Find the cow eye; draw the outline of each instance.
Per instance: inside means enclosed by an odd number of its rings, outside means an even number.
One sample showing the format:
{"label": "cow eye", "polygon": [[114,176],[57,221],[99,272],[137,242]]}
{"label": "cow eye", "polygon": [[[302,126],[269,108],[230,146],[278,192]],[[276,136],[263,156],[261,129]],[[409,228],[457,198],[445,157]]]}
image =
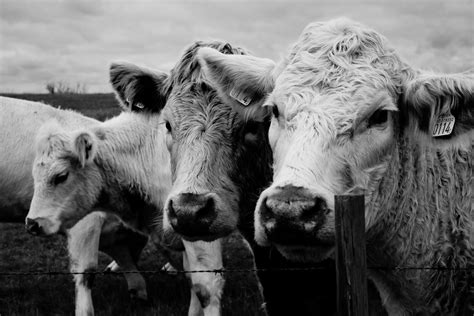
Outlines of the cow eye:
{"label": "cow eye", "polygon": [[171,132],[172,127],[171,129],[171,125],[168,120],[167,122],[166,120],[165,126],[168,132]]}
{"label": "cow eye", "polygon": [[68,177],[69,173],[67,172],[56,175],[53,179],[53,184],[56,186],[66,181]]}
{"label": "cow eye", "polygon": [[368,121],[368,127],[370,127],[383,124],[388,121],[388,110],[378,110],[372,114]]}
{"label": "cow eye", "polygon": [[280,114],[277,106],[275,105],[272,106],[272,111],[273,115],[277,120]]}

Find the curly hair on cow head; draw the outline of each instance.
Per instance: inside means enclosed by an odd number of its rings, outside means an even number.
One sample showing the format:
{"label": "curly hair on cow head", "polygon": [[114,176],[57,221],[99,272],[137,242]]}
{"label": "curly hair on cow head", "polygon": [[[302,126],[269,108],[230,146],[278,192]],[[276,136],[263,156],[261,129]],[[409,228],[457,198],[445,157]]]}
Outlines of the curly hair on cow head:
{"label": "curly hair on cow head", "polygon": [[181,58],[172,69],[170,74],[165,72],[146,68],[123,61],[119,61],[111,63],[110,68],[110,82],[116,95],[117,99],[123,110],[135,112],[150,112],[159,113],[165,105],[174,86],[179,87],[186,83],[193,82],[200,82],[204,81],[201,69],[198,62],[197,53],[200,48],[205,47],[213,48],[224,54],[244,54],[248,53],[244,49],[237,47],[232,47],[229,43],[222,41],[212,41],[206,42],[200,41],[196,41],[189,46],[184,52]]}
{"label": "curly hair on cow head", "polygon": [[173,68],[168,82],[171,89],[173,85],[180,85],[186,82],[196,82],[204,80],[200,65],[196,57],[198,50],[203,47],[207,47],[215,49],[224,54],[245,55],[249,54],[249,52],[242,48],[232,46],[227,42],[215,40],[207,42],[203,41],[197,41],[190,45],[184,52],[181,58]]}
{"label": "curly hair on cow head", "polygon": [[310,87],[319,87],[324,89],[337,87],[346,82],[356,82],[355,78],[363,78],[364,82],[352,85],[353,90],[367,83],[389,88],[391,95],[396,96],[401,90],[402,83],[408,77],[412,76],[412,71],[405,61],[398,55],[385,37],[370,28],[346,18],[339,18],[328,22],[319,22],[311,23],[305,28],[297,42],[292,46],[287,57],[282,62],[276,71],[277,75],[286,70],[284,82],[291,84],[296,80],[301,84]]}

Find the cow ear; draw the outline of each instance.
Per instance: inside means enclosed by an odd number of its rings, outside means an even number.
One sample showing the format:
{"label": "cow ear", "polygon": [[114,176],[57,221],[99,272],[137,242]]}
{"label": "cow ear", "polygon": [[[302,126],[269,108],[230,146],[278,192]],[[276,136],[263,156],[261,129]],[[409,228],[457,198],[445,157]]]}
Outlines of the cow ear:
{"label": "cow ear", "polygon": [[474,72],[446,75],[421,74],[406,84],[403,102],[404,113],[407,118],[407,125],[413,127],[415,132],[429,137],[435,144],[452,143],[465,136],[472,137],[474,124]]}
{"label": "cow ear", "polygon": [[93,134],[86,131],[81,131],[76,134],[72,140],[73,144],[73,151],[77,158],[82,168],[88,164],[92,163],[95,157],[97,150],[98,142],[96,138]]}
{"label": "cow ear", "polygon": [[198,50],[197,56],[206,78],[217,91],[222,99],[233,107],[237,112],[242,114],[247,119],[262,120],[269,114],[267,108],[262,106],[267,94],[273,90],[274,84],[272,73],[275,67],[275,63],[268,59],[261,58],[245,55],[235,55],[223,54],[212,48],[204,47]]}
{"label": "cow ear", "polygon": [[167,95],[167,80],[168,76],[166,73],[155,71],[126,62],[115,62],[110,65],[110,82],[123,109],[139,112],[141,111],[160,112],[166,103]]}

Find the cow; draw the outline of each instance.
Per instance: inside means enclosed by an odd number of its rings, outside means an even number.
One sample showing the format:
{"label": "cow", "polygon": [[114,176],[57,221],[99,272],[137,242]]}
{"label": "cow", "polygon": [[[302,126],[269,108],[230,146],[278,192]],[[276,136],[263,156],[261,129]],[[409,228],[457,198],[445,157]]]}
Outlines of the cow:
{"label": "cow", "polygon": [[[197,41],[190,45],[169,73],[156,71],[125,62],[118,62],[111,65],[111,82],[124,105],[134,111],[160,111],[163,107],[163,120],[167,130],[166,143],[171,156],[172,189],[166,202],[163,222],[164,230],[177,232],[187,241],[208,241],[217,240],[237,230],[241,233],[253,251],[256,267],[262,269],[308,268],[306,264],[293,263],[284,258],[272,247],[261,247],[254,242],[254,211],[259,194],[270,184],[272,173],[272,155],[267,135],[269,122],[245,120],[232,107],[227,100],[220,97],[216,88],[205,78],[197,53],[201,48],[213,49],[229,57],[248,56],[245,50],[223,41]],[[320,312],[327,315],[335,310],[335,271],[332,264],[327,271],[325,262],[320,269],[304,273],[281,271],[277,274],[266,271],[257,271],[269,315],[290,314],[305,315]],[[319,281],[323,286],[317,287],[312,285]]]}
{"label": "cow", "polygon": [[[42,197],[36,196],[37,215],[30,213],[25,225],[31,234],[44,235],[58,232],[67,235],[71,271],[77,273],[92,271],[98,267],[98,249],[108,254],[115,260],[108,268],[114,270],[129,271],[125,275],[132,299],[147,300],[146,284],[142,276],[137,272],[136,263],[142,249],[148,240],[146,224],[154,228],[151,221],[162,222],[154,219],[157,208],[145,205],[146,198],[138,196],[133,197],[131,192],[123,191],[125,198],[109,202],[103,200],[94,202],[88,207],[84,190],[91,188],[80,188],[81,181],[85,181],[79,158],[74,166],[74,148],[67,138],[78,136],[77,132],[93,132],[105,127],[126,128],[129,123],[137,128],[143,123],[146,127],[159,126],[155,121],[156,116],[123,114],[105,124],[72,111],[60,110],[41,103],[1,97],[0,106],[2,113],[0,121],[3,130],[1,136],[0,171],[2,176],[0,183],[0,216],[2,221],[24,222],[33,197],[34,181],[32,174],[32,169],[36,153],[35,142],[41,154],[37,156],[40,161],[39,171],[52,161],[52,167],[62,167],[64,172],[69,166],[68,174],[49,174],[50,182],[45,184],[48,188],[39,188],[35,194],[45,193]],[[93,315],[93,308],[90,289],[93,275],[85,274],[74,274],[76,289],[76,315]],[[169,159],[166,151],[160,150],[160,137],[155,137],[156,143],[156,151],[150,151],[152,158],[160,158],[162,163],[146,172],[158,170],[156,184],[150,181],[161,190],[154,193],[165,198],[170,185]],[[158,234],[152,233],[151,237],[160,252],[167,257],[169,250],[185,250],[179,240],[168,235],[166,241]],[[110,140],[99,144],[111,146],[118,150],[126,149],[125,139],[118,134],[109,133]],[[63,186],[55,205],[49,209],[45,202],[59,192],[53,188],[68,180],[73,183],[69,190],[74,191],[75,197]],[[48,162],[42,151],[51,144]],[[44,214],[37,208],[42,202],[46,207]],[[63,221],[67,224],[57,223],[49,224],[50,219]],[[205,248],[201,247],[201,256],[208,256]],[[111,177],[104,173],[103,179],[112,181]],[[63,154],[56,160],[50,155]],[[199,304],[189,309],[199,311]],[[121,176],[130,176],[126,170]],[[96,147],[97,153],[105,150]],[[65,165],[70,158],[71,166]],[[186,256],[193,260],[194,254]],[[113,175],[114,169],[107,169]],[[196,248],[192,243],[188,248]],[[146,131],[150,136],[154,132]],[[154,134],[162,135],[158,130]],[[103,189],[104,194],[110,191]],[[54,173],[54,168],[48,170]],[[54,206],[62,208],[58,210]]]}
{"label": "cow", "polygon": [[[59,119],[66,123],[72,128],[89,124],[94,124],[98,122],[71,111],[59,110],[40,103],[16,99],[1,97],[0,101],[2,134],[0,140],[2,150],[0,154],[0,222],[12,222],[19,223],[24,222],[33,196],[34,187],[32,173],[32,169],[35,152],[35,137],[43,124],[52,119]],[[99,212],[93,212],[67,231],[68,249],[71,262],[71,269],[76,272],[84,272],[89,262],[97,262],[97,256],[93,244],[98,248],[100,239],[100,248],[108,247],[116,252],[106,251],[116,262],[120,262],[123,269],[133,271],[137,270],[135,263],[138,256],[146,242],[147,238],[124,225],[117,217]],[[90,288],[86,284],[91,282],[91,278],[83,281],[76,278],[76,314],[84,314],[81,309],[87,310],[91,309]],[[129,290],[133,298],[142,299],[147,299],[146,286],[143,278],[139,273],[126,274]],[[34,233],[38,233],[39,226],[29,225],[29,229]]]}
{"label": "cow", "polygon": [[470,276],[474,265],[473,216],[474,72],[443,74],[413,68],[400,57],[383,36],[370,28],[344,17],[326,22],[311,23],[304,30],[285,58],[276,64],[266,59],[244,56],[230,56],[209,48],[202,48],[198,54],[207,77],[218,90],[220,96],[245,118],[261,121],[271,119],[268,136],[273,153],[273,177],[271,185],[261,193],[255,211],[255,239],[261,246],[273,245],[288,259],[303,262],[318,262],[334,256],[335,240],[334,213],[335,195],[365,193],[365,218],[367,253],[368,272],[389,315],[456,315],[467,314],[472,280]]}

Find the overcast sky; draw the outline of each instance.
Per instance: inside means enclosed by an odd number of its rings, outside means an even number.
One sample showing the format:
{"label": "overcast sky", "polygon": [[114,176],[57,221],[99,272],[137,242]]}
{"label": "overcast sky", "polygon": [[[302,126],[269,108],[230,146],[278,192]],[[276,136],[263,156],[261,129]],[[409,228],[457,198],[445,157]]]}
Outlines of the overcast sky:
{"label": "overcast sky", "polygon": [[45,83],[52,81],[66,81],[72,83],[86,83],[89,92],[111,92],[108,82],[108,64],[114,60],[125,60],[163,70],[169,70],[174,64],[184,48],[194,40],[207,39],[221,39],[248,49],[258,56],[279,59],[297,38],[305,25],[312,21],[325,20],[340,16],[346,16],[369,25],[385,35],[398,50],[401,55],[415,66],[438,71],[451,72],[462,71],[474,67],[474,0],[412,1],[378,0],[346,1],[243,1],[232,0],[224,1],[82,1],[67,0],[50,1],[0,0],[0,92],[46,92]]}

